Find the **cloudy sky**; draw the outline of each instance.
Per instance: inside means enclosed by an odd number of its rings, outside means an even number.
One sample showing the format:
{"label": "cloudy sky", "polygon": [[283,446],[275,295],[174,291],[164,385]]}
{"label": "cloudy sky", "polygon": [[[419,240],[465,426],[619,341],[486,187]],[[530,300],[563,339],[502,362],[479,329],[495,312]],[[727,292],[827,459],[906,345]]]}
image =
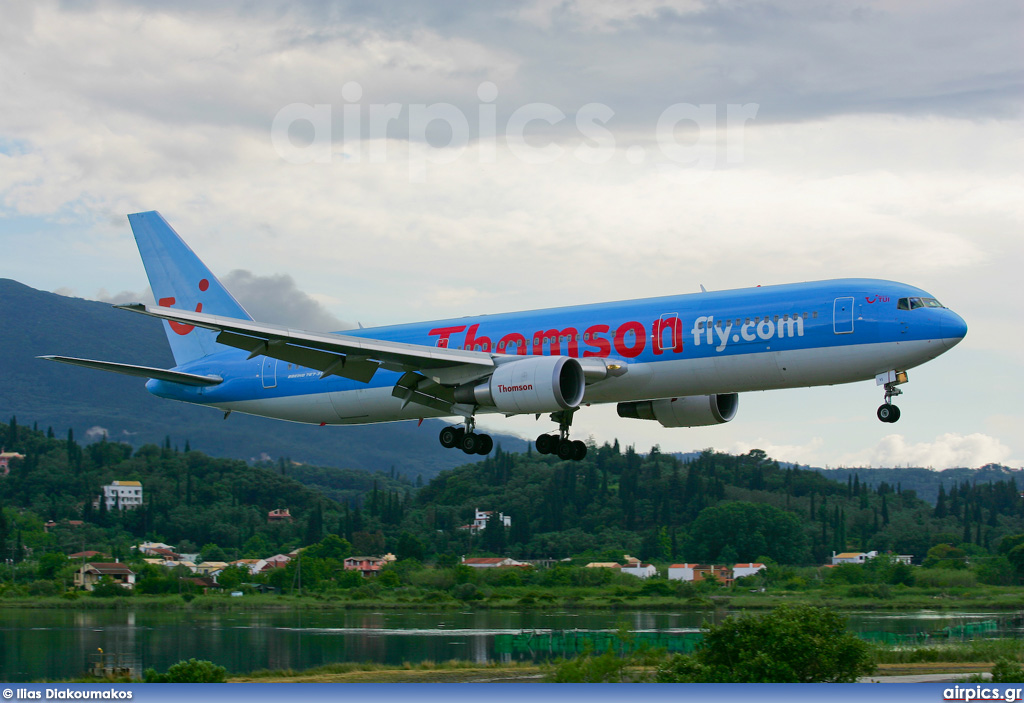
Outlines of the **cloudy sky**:
{"label": "cloudy sky", "polygon": [[[910,374],[898,425],[881,425],[873,414],[882,397],[873,383],[744,395],[736,421],[715,428],[675,429],[615,418],[614,408],[587,409],[576,420],[576,434],[669,450],[762,448],[779,459],[831,466],[1024,464],[1021,268],[1024,263],[1023,5],[1017,0],[982,2],[552,1],[489,3],[250,2],[211,9],[206,3],[6,3],[0,13],[0,274],[44,290],[103,300],[139,298],[148,287],[124,214],[158,208],[256,316],[320,330],[697,291],[847,276],[890,278],[921,286],[966,318],[971,332],[958,348]],[[487,421],[489,428],[532,436],[550,427],[531,418]]]}

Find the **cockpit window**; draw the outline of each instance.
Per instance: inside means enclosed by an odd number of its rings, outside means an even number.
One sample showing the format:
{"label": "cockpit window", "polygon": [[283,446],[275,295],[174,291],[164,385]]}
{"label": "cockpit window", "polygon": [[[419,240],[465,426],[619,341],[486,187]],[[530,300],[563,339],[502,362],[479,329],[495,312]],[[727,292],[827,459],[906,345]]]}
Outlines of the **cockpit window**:
{"label": "cockpit window", "polygon": [[935,298],[927,298],[912,297],[908,298],[902,298],[898,299],[897,306],[897,310],[912,310],[926,307],[931,308],[941,308],[945,307]]}

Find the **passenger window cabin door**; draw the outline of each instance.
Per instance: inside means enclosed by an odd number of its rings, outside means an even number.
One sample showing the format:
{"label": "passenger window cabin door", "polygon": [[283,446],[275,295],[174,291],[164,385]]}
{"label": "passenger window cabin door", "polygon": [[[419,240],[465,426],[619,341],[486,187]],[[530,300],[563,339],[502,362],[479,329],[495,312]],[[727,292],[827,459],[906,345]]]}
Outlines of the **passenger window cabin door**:
{"label": "passenger window cabin door", "polygon": [[261,372],[263,388],[275,388],[277,384],[276,381],[276,372],[278,359],[269,357],[262,357]]}
{"label": "passenger window cabin door", "polygon": [[834,300],[834,334],[851,334],[854,330],[854,297],[841,297]]}

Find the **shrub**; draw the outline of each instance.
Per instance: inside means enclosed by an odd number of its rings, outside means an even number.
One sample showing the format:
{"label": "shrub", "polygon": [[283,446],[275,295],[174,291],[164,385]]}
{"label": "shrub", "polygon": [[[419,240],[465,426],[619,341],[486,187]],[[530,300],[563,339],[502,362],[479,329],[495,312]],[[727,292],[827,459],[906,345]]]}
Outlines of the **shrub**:
{"label": "shrub", "polygon": [[171,666],[165,674],[160,674],[151,668],[144,670],[144,682],[149,683],[222,683],[227,681],[227,671],[225,667],[216,665],[209,661],[192,659],[182,660]]}
{"label": "shrub", "polygon": [[845,630],[845,617],[826,609],[802,605],[792,606],[784,605],[767,614],[752,616],[731,616],[718,625],[711,626],[694,655],[677,655],[659,668],[656,681],[662,682],[800,683],[821,682],[855,682],[859,676],[870,674],[874,668],[870,646]]}

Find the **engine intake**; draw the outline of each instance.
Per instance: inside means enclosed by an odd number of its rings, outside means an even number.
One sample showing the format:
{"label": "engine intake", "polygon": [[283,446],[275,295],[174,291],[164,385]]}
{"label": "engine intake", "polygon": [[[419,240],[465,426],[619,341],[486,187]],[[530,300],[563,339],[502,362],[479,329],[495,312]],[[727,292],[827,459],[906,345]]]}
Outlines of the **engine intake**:
{"label": "engine intake", "polygon": [[455,388],[455,398],[457,402],[494,407],[505,413],[535,413],[554,412],[578,407],[582,400],[585,388],[585,378],[583,368],[575,358],[562,356],[536,356],[501,364],[486,381],[475,386],[466,385]]}
{"label": "engine intake", "polygon": [[738,394],[731,393],[705,396],[694,396],[619,403],[616,407],[619,417],[651,420],[655,420],[665,427],[689,427],[715,425],[731,421],[735,416],[738,409]]}

